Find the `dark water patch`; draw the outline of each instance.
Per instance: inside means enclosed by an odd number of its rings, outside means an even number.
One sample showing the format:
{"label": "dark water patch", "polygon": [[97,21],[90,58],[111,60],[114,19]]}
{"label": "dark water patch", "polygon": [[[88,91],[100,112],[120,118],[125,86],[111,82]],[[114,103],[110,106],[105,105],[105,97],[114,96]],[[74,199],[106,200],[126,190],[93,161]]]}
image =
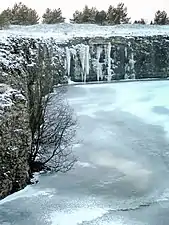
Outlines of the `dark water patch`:
{"label": "dark water patch", "polygon": [[152,110],[154,112],[161,115],[168,115],[169,117],[169,109],[163,106],[154,106]]}

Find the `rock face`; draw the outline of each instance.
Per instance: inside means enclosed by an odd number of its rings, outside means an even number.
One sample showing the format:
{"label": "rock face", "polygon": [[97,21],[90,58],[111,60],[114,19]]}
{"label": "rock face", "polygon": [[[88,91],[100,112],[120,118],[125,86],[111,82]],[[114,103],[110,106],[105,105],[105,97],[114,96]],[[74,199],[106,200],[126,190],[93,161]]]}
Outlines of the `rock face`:
{"label": "rock face", "polygon": [[168,51],[169,47],[169,36],[151,36],[149,37],[131,37],[127,38],[123,37],[99,38],[87,39],[79,40],[81,39],[70,41],[69,46],[65,46],[66,55],[67,75],[70,76],[72,81],[84,82],[93,81],[108,81],[123,79],[131,79],[154,78],[165,78],[169,76],[169,55]]}
{"label": "rock face", "polygon": [[30,145],[29,134],[26,107],[25,108],[26,101],[24,97],[20,93],[20,92],[10,88],[7,84],[0,84],[0,145],[0,199],[14,192],[23,188],[26,184],[29,177],[28,172],[29,168],[28,163],[29,143]]}
{"label": "rock face", "polygon": [[[30,129],[30,108],[28,105],[37,103],[38,99],[34,99],[34,95],[29,95],[37,92],[38,82],[55,84],[60,83],[64,80],[63,74],[65,74],[64,69],[64,55],[59,48],[59,54],[57,53],[58,49],[57,45],[53,43],[52,39],[45,40],[17,37],[10,37],[2,40],[0,43],[0,199],[5,197],[8,195],[25,187],[30,180],[30,172],[29,163],[31,148],[31,139],[32,135]],[[50,93],[44,87],[44,95]]]}

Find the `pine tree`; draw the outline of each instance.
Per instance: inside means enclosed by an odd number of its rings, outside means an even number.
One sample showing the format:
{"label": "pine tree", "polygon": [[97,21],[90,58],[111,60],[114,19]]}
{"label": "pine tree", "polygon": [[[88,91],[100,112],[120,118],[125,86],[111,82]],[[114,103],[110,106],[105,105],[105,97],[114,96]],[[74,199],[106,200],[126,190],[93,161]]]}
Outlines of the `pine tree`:
{"label": "pine tree", "polygon": [[109,24],[115,24],[116,14],[116,10],[111,4],[108,9],[107,15],[107,19]]}
{"label": "pine tree", "polygon": [[144,19],[142,17],[141,20],[137,20],[139,21],[135,20],[134,23],[135,24],[141,24],[145,25],[146,23]]}
{"label": "pine tree", "polygon": [[95,7],[89,8],[86,4],[82,12],[78,11],[75,11],[74,15],[73,13],[73,19],[69,20],[73,23],[91,23],[91,24],[96,22],[95,19],[96,15],[98,12],[98,11]]}
{"label": "pine tree", "polygon": [[102,25],[106,23],[107,15],[105,11],[103,9],[102,11],[98,11],[96,14],[95,19],[96,23]]}
{"label": "pine tree", "polygon": [[61,23],[65,22],[65,18],[62,16],[62,12],[60,8],[52,10],[48,8],[47,8],[45,13],[44,13],[42,17],[43,19],[42,23],[43,22],[45,24],[54,24]]}
{"label": "pine tree", "polygon": [[162,11],[158,10],[155,15],[154,22],[154,24],[161,25],[165,25],[169,23],[169,18],[167,17],[167,13],[164,11]]}
{"label": "pine tree", "polygon": [[73,19],[70,20],[71,23],[77,23],[78,24],[83,23],[82,18],[83,15],[82,12],[81,12],[77,10],[76,10],[73,15]]}
{"label": "pine tree", "polygon": [[12,9],[8,8],[2,12],[2,15],[11,23],[9,24],[16,25],[33,25],[38,23],[39,19],[39,17],[36,11],[36,10],[29,8],[25,5],[20,2],[19,4],[16,3],[13,7]]}
{"label": "pine tree", "polygon": [[83,23],[95,23],[95,18],[97,13],[97,9],[93,7],[91,9],[86,5],[83,11],[83,18],[82,16]]}
{"label": "pine tree", "polygon": [[12,12],[10,8],[6,8],[8,9],[2,11],[1,14],[1,19],[2,21],[5,20],[9,22],[11,25],[12,13]]}
{"label": "pine tree", "polygon": [[0,16],[0,30],[7,27],[9,25],[9,21],[7,17],[5,17],[5,15],[1,13]]}
{"label": "pine tree", "polygon": [[127,11],[127,7],[124,6],[124,3],[120,3],[116,6],[118,7],[114,7],[110,5],[108,10],[107,15],[108,23],[113,25],[118,24],[128,24],[130,20],[131,19],[127,17],[128,15]]}
{"label": "pine tree", "polygon": [[130,18],[128,18],[127,8],[125,7],[123,3],[119,3],[116,8],[111,5],[109,7],[107,13],[103,10],[102,11],[98,11],[95,7],[89,8],[86,4],[85,6],[83,10],[84,11],[79,11],[77,9],[73,15],[73,19],[69,20],[73,23],[95,23],[103,25],[104,24],[125,24],[130,22]]}
{"label": "pine tree", "polygon": [[139,23],[145,25],[146,23],[146,22],[142,17],[141,20],[140,19]]}

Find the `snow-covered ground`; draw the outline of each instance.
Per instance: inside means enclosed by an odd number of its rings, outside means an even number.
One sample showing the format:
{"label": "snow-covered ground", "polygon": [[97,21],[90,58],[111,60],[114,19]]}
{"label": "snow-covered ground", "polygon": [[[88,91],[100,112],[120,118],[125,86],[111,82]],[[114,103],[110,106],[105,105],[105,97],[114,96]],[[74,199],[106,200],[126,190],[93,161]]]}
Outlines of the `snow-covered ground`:
{"label": "snow-covered ground", "polygon": [[59,42],[67,41],[69,39],[76,37],[103,37],[105,38],[113,36],[141,36],[164,35],[169,35],[169,26],[147,25],[128,25],[106,26],[101,26],[89,24],[71,24],[63,23],[65,24],[50,25],[46,25],[42,24],[30,26],[11,26],[9,29],[0,31],[0,38],[7,37],[12,35],[16,36],[20,35],[23,37],[44,38],[48,38],[52,37],[54,38]]}
{"label": "snow-covered ground", "polygon": [[3,225],[108,225],[169,225],[169,128],[168,124],[169,118],[169,81],[152,81],[150,82],[140,82],[105,84],[96,84],[69,86],[68,99],[71,104],[77,113],[81,127],[78,131],[78,139],[83,139],[81,144],[76,145],[74,149],[77,155],[79,160],[74,170],[66,174],[61,174],[41,175],[40,182],[36,185],[27,188],[13,195],[8,197],[0,202],[0,224]]}

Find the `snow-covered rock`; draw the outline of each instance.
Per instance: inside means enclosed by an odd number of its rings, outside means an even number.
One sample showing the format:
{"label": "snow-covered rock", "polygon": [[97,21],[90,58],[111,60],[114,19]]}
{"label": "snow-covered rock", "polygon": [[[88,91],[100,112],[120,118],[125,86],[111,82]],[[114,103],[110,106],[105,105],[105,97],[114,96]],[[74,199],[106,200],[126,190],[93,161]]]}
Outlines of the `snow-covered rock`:
{"label": "snow-covered rock", "polygon": [[141,25],[137,24],[131,25],[132,24],[126,25],[106,26],[102,26],[91,24],[77,24],[64,23],[60,24],[50,25],[41,24],[30,26],[18,26],[20,25],[11,26],[10,29],[6,30],[1,30],[0,33],[1,38],[5,39],[10,36],[18,36],[30,38],[40,39],[42,38],[47,39],[53,37],[58,43],[62,43],[71,39],[80,37],[81,38],[89,38],[102,37],[106,38],[114,36],[128,37],[143,36],[166,35],[164,36],[169,35],[169,26],[149,25]]}
{"label": "snow-covered rock", "polygon": [[19,190],[25,186],[28,179],[28,172],[29,168],[27,158],[28,160],[29,144],[30,144],[29,137],[28,118],[26,109],[25,104],[26,106],[26,101],[25,97],[21,93],[21,92],[12,88],[8,84],[1,83],[0,86],[0,199],[17,190]]}
{"label": "snow-covered rock", "polygon": [[[10,87],[10,86],[6,84],[0,83],[0,108],[1,112],[5,113],[6,110],[11,108],[10,107],[14,104],[15,104],[15,102],[19,100],[22,101],[22,100],[25,101],[25,100],[24,96],[20,93],[20,91],[14,89]],[[1,117],[1,113],[0,115]]]}
{"label": "snow-covered rock", "polygon": [[6,70],[24,74],[25,68],[31,70],[31,68],[35,68],[37,63],[36,60],[39,48],[46,48],[50,51],[53,62],[54,70],[58,72],[60,81],[65,80],[66,75],[72,82],[107,81],[109,82],[113,80],[126,79],[159,78],[165,78],[169,76],[169,55],[168,51],[169,45],[169,26],[131,25],[105,26],[70,24],[47,25],[41,24],[40,25],[30,26],[11,26],[10,29],[4,31],[0,31],[0,63],[2,70],[4,79],[6,79]]}

